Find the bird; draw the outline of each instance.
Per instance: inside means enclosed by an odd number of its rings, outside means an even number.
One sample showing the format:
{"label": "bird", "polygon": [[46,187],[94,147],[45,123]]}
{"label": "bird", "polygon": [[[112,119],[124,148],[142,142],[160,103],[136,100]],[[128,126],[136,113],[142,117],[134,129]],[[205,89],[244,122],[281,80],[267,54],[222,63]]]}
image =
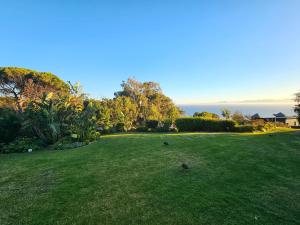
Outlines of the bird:
{"label": "bird", "polygon": [[274,136],[272,135],[274,134],[269,134],[270,137]]}
{"label": "bird", "polygon": [[165,141],[163,144],[167,146],[168,144],[169,146],[169,143]]}
{"label": "bird", "polygon": [[186,170],[190,168],[189,167],[186,163],[182,163],[181,167]]}

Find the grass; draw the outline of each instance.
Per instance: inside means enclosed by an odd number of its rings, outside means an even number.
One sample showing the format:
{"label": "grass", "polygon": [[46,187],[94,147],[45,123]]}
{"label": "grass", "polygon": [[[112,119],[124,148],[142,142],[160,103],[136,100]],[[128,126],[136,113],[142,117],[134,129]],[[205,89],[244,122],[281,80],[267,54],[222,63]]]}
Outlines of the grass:
{"label": "grass", "polygon": [[[171,134],[128,134],[105,136],[98,142],[76,149],[60,151],[42,151],[33,153],[0,155],[0,225],[32,224],[41,225],[81,224],[85,225],[92,224],[165,224],[180,225],[191,224],[204,225],[217,224],[238,225],[249,224],[272,225],[300,225],[300,132],[283,132],[272,135],[233,134],[195,133]],[[183,161],[192,167],[185,172],[180,166]],[[164,140],[168,142],[168,146],[163,145]]]}

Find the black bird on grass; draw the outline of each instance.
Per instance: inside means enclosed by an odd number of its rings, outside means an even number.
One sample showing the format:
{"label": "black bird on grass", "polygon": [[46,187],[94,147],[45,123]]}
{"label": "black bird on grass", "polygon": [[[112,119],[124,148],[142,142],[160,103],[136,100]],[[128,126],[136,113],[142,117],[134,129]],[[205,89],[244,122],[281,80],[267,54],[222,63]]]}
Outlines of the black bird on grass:
{"label": "black bird on grass", "polygon": [[163,144],[167,146],[168,144],[169,146],[169,143],[165,141]]}
{"label": "black bird on grass", "polygon": [[270,137],[274,136],[272,135],[274,134],[269,134]]}
{"label": "black bird on grass", "polygon": [[181,167],[186,170],[190,168],[189,167],[186,163],[182,163]]}

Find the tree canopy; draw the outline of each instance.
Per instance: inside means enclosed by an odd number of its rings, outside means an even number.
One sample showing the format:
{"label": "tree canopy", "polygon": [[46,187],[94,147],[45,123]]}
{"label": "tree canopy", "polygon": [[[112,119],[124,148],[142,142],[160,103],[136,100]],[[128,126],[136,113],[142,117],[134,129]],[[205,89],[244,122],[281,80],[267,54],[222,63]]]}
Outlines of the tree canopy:
{"label": "tree canopy", "polygon": [[157,120],[162,121],[168,119],[174,120],[181,115],[181,111],[173,102],[170,98],[164,95],[159,84],[154,82],[140,82],[134,79],[130,78],[125,82],[124,80],[121,85],[122,89],[121,91],[115,92],[115,97],[117,98],[121,96],[125,97],[129,97],[136,106],[137,113],[137,117],[135,119],[134,124],[141,124],[148,120]]}
{"label": "tree canopy", "polygon": [[0,93],[5,96],[13,98],[17,108],[19,112],[22,112],[29,100],[40,98],[45,94],[52,92],[56,94],[68,92],[69,86],[63,81],[55,75],[51,73],[45,72],[40,72],[23,68],[11,67],[0,67]]}

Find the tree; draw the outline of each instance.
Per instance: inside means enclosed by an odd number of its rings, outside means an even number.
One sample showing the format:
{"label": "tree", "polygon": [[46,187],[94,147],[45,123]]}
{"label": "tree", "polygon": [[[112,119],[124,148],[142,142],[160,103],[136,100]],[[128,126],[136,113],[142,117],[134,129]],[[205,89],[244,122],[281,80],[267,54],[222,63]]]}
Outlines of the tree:
{"label": "tree", "polygon": [[206,112],[195,112],[193,115],[193,117],[202,117],[206,119],[220,119],[218,115],[214,113]]}
{"label": "tree", "polygon": [[5,96],[13,98],[18,112],[23,112],[27,104],[32,100],[39,98],[41,99],[46,93],[52,92],[56,95],[62,92],[64,93],[68,92],[68,85],[56,76],[50,73],[44,72],[39,72],[32,70],[22,68],[12,67],[0,67],[0,93]]}
{"label": "tree", "polygon": [[53,99],[53,94],[51,91],[48,95],[45,94],[39,102],[35,101],[31,101],[26,109],[25,108],[23,127],[28,129],[32,131],[34,135],[41,139],[44,143],[49,144],[53,144],[58,140],[61,135],[60,122],[58,118],[58,105],[55,99]]}
{"label": "tree", "polygon": [[114,121],[114,125],[116,126],[118,125],[124,127],[121,129],[126,131],[129,130],[133,127],[133,124],[137,116],[137,106],[130,97],[123,96],[119,96],[113,100],[112,117]]}
{"label": "tree", "polygon": [[233,113],[232,118],[232,120],[236,121],[238,124],[244,124],[245,120],[245,119],[244,115],[240,112],[236,111],[237,112]]}
{"label": "tree", "polygon": [[225,108],[223,109],[222,110],[222,116],[226,119],[228,120],[229,118],[230,120],[231,114],[230,110],[229,110]]}
{"label": "tree", "polygon": [[16,105],[14,99],[14,98],[6,96],[0,96],[0,110],[2,107],[2,109],[6,108],[15,110],[16,112],[17,110]]}
{"label": "tree", "polygon": [[296,98],[295,99],[296,104],[294,110],[297,114],[298,116],[298,120],[300,124],[300,92],[299,92],[295,94]]}
{"label": "tree", "polygon": [[115,98],[122,96],[129,97],[133,102],[136,106],[137,111],[136,114],[137,115],[133,123],[137,125],[145,123],[146,120],[157,120],[162,121],[166,119],[172,119],[173,121],[181,115],[180,109],[173,103],[171,99],[163,94],[161,88],[159,84],[154,82],[145,82],[143,83],[131,78],[121,84],[122,90],[115,93]]}

